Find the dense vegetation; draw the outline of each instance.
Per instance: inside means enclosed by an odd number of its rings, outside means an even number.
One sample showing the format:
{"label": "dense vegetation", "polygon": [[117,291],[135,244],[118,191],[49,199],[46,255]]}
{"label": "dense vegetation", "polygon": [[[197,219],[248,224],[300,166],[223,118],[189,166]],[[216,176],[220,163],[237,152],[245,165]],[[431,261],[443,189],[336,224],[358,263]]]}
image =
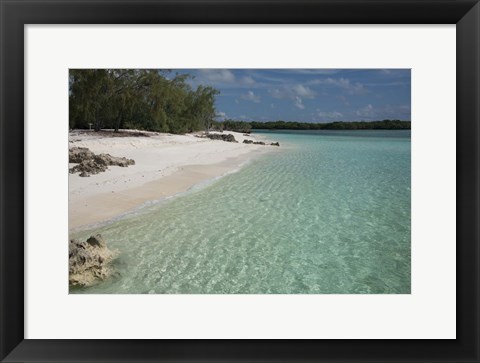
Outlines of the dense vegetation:
{"label": "dense vegetation", "polygon": [[252,129],[262,129],[277,130],[279,129],[288,130],[366,130],[379,129],[384,130],[407,129],[411,129],[411,122],[409,121],[392,120],[374,121],[368,122],[364,121],[354,122],[313,123],[276,121],[266,122],[258,122],[254,121],[250,122],[244,122],[228,120],[214,127],[233,131],[248,132]]}
{"label": "dense vegetation", "polygon": [[229,119],[226,120],[222,122],[216,122],[214,127],[221,130],[226,130],[239,132],[246,133],[250,133],[252,128],[251,123],[247,122],[237,121]]}
{"label": "dense vegetation", "polygon": [[171,77],[169,71],[148,70],[97,69],[76,69],[69,72],[69,128],[88,128],[92,126],[97,131],[103,128],[111,128],[117,131],[121,128],[130,128],[162,132],[179,133],[190,132],[210,128],[215,116],[215,96],[219,92],[211,87],[199,86],[196,90],[187,84],[188,75],[175,75]]}

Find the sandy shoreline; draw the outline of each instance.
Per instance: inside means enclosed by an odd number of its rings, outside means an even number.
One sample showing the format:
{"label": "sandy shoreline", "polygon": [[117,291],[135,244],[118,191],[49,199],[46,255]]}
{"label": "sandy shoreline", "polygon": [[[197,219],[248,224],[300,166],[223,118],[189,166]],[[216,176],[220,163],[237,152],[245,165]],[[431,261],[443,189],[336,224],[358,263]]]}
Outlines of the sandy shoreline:
{"label": "sandy shoreline", "polygon": [[278,146],[243,144],[243,139],[262,140],[258,135],[245,136],[240,133],[226,131],[225,134],[233,134],[238,143],[235,143],[199,138],[192,134],[178,135],[149,133],[150,136],[107,137],[93,133],[80,133],[73,130],[69,136],[69,147],[86,147],[95,153],[108,153],[114,156],[132,158],[136,164],[125,168],[111,165],[106,172],[81,178],[78,174],[69,174],[69,230],[78,230],[98,223],[105,222],[137,208],[148,201],[157,200],[183,192],[197,184],[233,171],[249,160],[264,153],[278,151]]}

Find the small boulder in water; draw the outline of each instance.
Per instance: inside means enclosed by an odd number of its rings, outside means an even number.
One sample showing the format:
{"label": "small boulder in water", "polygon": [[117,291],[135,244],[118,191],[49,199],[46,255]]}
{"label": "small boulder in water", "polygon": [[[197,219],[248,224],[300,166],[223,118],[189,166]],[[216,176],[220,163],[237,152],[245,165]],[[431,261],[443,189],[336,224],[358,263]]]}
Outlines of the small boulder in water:
{"label": "small boulder in water", "polygon": [[87,239],[87,241],[79,241],[73,238],[69,242],[69,284],[72,286],[91,286],[115,274],[115,270],[111,267],[111,262],[115,259],[118,253],[109,249],[101,235],[98,234]]}

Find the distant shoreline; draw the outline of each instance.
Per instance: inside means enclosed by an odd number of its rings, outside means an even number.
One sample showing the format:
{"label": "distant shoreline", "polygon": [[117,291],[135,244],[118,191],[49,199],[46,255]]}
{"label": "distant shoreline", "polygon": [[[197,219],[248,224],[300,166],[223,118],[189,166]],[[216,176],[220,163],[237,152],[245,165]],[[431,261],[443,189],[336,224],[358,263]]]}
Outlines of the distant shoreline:
{"label": "distant shoreline", "polygon": [[[251,133],[267,131],[320,131],[411,131],[411,129],[273,129],[260,128],[256,129],[251,129]],[[230,132],[232,131],[225,130],[225,132]]]}
{"label": "distant shoreline", "polygon": [[313,123],[289,121],[277,121],[259,122],[253,121],[251,122],[229,121],[221,122],[225,130],[239,131],[248,130],[411,130],[411,121],[392,120],[372,121],[342,121],[326,123]]}

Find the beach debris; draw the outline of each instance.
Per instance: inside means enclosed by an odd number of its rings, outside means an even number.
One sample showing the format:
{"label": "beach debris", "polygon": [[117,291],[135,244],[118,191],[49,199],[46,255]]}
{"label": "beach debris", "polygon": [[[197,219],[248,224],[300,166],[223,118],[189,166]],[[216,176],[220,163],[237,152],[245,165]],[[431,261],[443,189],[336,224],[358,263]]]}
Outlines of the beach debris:
{"label": "beach debris", "polygon": [[111,266],[111,262],[118,256],[118,252],[108,249],[105,241],[101,235],[97,234],[88,238],[85,242],[74,239],[70,239],[69,244],[69,284],[72,286],[91,286],[114,275],[115,271]]}
{"label": "beach debris", "polygon": [[234,135],[230,134],[214,134],[210,133],[206,135],[206,137],[215,140],[222,140],[228,142],[233,142],[237,143],[236,139],[235,139]]}
{"label": "beach debris", "polygon": [[114,166],[127,167],[135,164],[135,160],[122,157],[115,157],[108,154],[95,154],[87,148],[79,147],[73,147],[69,149],[69,163],[76,163],[79,164],[69,169],[69,173],[80,173],[79,176],[84,177],[88,177],[93,174],[97,174],[106,171],[109,166]]}

